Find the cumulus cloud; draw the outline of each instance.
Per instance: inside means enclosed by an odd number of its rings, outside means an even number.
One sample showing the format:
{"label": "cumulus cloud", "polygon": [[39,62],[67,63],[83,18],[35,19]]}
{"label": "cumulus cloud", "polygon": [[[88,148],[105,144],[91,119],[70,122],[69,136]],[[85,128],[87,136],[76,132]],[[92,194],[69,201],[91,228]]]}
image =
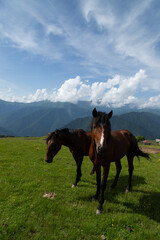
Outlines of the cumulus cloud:
{"label": "cumulus cloud", "polygon": [[119,107],[124,105],[128,103],[133,103],[137,100],[134,96],[134,95],[140,88],[144,80],[146,80],[147,76],[144,70],[140,70],[139,72],[135,74],[135,76],[127,78],[119,76],[119,82],[117,87],[114,86],[112,87],[106,92],[105,93],[101,101],[101,104],[106,105],[104,104],[108,103],[114,106],[117,106],[117,103]]}
{"label": "cumulus cloud", "polygon": [[82,84],[81,80],[80,82],[80,78],[79,76],[75,77],[77,78],[66,80],[58,90],[56,94],[55,101],[59,101],[66,102],[64,101],[73,102],[77,102],[78,98],[79,98],[78,94],[78,90],[79,88]]}
{"label": "cumulus cloud", "polygon": [[48,93],[47,94],[47,89],[37,89],[35,93],[36,94],[30,95],[29,95],[28,99],[31,99],[32,102],[38,101],[42,101],[48,99],[50,97]]}
{"label": "cumulus cloud", "polygon": [[152,97],[149,98],[145,103],[141,104],[141,107],[144,108],[160,108],[160,93],[159,95]]}

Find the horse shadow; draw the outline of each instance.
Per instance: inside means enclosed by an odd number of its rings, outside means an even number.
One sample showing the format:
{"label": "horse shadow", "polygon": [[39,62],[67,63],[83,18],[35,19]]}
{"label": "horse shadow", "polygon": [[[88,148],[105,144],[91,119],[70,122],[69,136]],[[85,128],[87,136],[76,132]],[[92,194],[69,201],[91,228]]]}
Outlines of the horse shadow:
{"label": "horse shadow", "polygon": [[[126,186],[127,188],[128,178],[130,176],[126,175],[122,175],[124,176],[120,176],[118,182],[117,186],[113,189],[111,189],[111,185],[113,184],[114,179],[108,179],[107,182],[107,186],[105,192],[105,197],[107,201],[108,199],[109,193],[110,195],[111,193],[112,197],[118,195],[120,193],[125,192]],[[96,192],[96,185],[97,187],[96,180],[97,179],[93,180],[93,178],[91,179],[84,180],[82,179],[78,186],[79,187],[94,187]],[[141,185],[147,184],[144,177],[134,175],[132,178],[133,188],[136,186]],[[93,196],[87,196],[81,197],[85,199],[83,200],[89,201],[91,200]],[[87,183],[89,184],[82,184],[84,183],[88,182]]]}
{"label": "horse shadow", "polygon": [[[143,195],[144,194],[143,196],[139,198],[139,204],[131,203],[123,203],[124,206],[136,213],[144,215],[153,220],[157,222],[160,222],[160,214],[159,216],[160,208],[159,200],[160,198],[160,192],[148,192],[142,191]],[[141,192],[141,191],[136,190],[133,192]]]}
{"label": "horse shadow", "polygon": [[[107,187],[105,193],[104,198],[107,202],[111,202],[117,204],[121,204],[127,208],[129,212],[132,211],[139,214],[144,215],[151,219],[157,221],[155,222],[160,222],[160,214],[158,214],[160,211],[160,206],[159,202],[160,196],[160,192],[152,192],[140,190],[137,187],[141,185],[145,185],[146,183],[145,178],[141,176],[134,175],[132,179],[133,189],[129,194],[133,193],[140,193],[139,202],[140,203],[129,202],[123,201],[119,201],[117,197],[118,195],[123,193],[126,194],[125,191],[128,181],[128,175],[124,175],[119,178],[119,180],[117,186],[113,189],[110,188],[113,182],[113,179],[109,179],[107,182]],[[81,200],[86,201],[92,201],[93,196],[89,195],[87,196],[80,196]],[[96,191],[96,187],[95,185],[95,189]],[[120,211],[122,210],[117,210]]]}

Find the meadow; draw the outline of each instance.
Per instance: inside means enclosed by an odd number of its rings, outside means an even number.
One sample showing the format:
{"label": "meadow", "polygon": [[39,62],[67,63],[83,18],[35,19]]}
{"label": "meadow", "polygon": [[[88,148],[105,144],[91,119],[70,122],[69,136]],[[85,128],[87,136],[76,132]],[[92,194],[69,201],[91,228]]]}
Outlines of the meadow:
{"label": "meadow", "polygon": [[[67,147],[63,147],[56,156],[51,164],[46,163],[44,159],[46,148],[44,137],[40,138],[0,138],[0,240],[12,240],[10,239],[21,240],[35,239],[42,240],[52,239],[59,240],[63,239],[74,240],[102,240],[100,239],[115,240],[131,239],[142,240],[160,240],[160,153],[152,155],[152,162],[140,157],[140,161],[135,157],[134,162],[133,187],[132,192],[126,194],[125,190],[128,180],[128,169],[126,157],[122,160],[122,170],[117,187],[113,190],[109,190],[115,175],[115,169],[114,162],[111,166],[105,195],[104,212],[100,215],[95,214],[98,205],[98,201],[92,201],[92,197],[96,191],[96,175],[89,175],[92,168],[92,164],[88,157],[85,157],[82,166],[82,178],[77,187],[71,188],[75,179],[76,169],[75,162]],[[53,192],[56,194],[53,200],[42,197],[47,192]]]}

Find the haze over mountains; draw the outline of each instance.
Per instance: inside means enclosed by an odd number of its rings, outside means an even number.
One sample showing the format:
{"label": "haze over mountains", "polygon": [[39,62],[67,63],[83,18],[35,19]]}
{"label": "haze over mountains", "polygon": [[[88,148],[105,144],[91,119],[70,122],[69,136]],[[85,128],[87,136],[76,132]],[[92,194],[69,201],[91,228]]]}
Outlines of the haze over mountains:
{"label": "haze over mountains", "polygon": [[[81,101],[76,104],[65,102],[56,102],[43,101],[41,102],[27,103],[7,102],[0,100],[0,135],[19,136],[43,136],[50,132],[60,128],[67,127],[71,129],[77,128],[81,128],[85,130],[90,130],[90,126],[92,111],[95,106],[92,106],[90,102],[86,101]],[[131,108],[127,105],[122,108],[117,108],[113,109],[113,116],[111,122],[112,130],[121,129],[127,129],[131,131],[135,136],[139,135],[143,136],[147,139],[151,139],[160,138],[160,130],[159,126],[160,120],[160,110],[142,109]],[[96,106],[98,111],[102,111],[109,112],[112,108],[107,108],[103,106]]]}

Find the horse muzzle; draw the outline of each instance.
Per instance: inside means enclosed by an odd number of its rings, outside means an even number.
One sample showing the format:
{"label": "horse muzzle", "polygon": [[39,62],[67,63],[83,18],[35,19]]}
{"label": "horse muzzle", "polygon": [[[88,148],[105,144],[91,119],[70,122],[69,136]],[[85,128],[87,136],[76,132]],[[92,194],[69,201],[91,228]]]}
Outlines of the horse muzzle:
{"label": "horse muzzle", "polygon": [[106,154],[105,153],[107,149],[107,148],[99,146],[97,148],[97,153],[100,155]]}

